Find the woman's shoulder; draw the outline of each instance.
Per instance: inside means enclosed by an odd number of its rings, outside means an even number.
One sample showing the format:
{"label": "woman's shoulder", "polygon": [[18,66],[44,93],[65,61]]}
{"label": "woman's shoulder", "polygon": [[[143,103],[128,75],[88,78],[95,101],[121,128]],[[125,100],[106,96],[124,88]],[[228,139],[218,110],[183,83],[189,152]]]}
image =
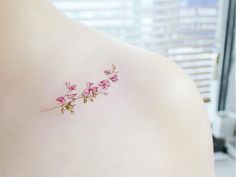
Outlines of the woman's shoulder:
{"label": "woman's shoulder", "polygon": [[[166,137],[170,147],[174,147],[180,151],[180,156],[173,157],[173,163],[177,163],[173,170],[175,174],[182,173],[183,164],[178,164],[178,162],[184,162],[186,169],[191,169],[190,171],[186,172],[187,176],[213,176],[213,159],[211,135],[209,120],[205,111],[202,99],[198,90],[192,79],[176,64],[167,57],[132,46],[125,44],[119,51],[124,57],[121,62],[121,66],[120,70],[124,70],[122,77],[126,80],[127,86],[135,92],[136,102],[139,102],[141,108],[146,110],[150,116],[154,119],[154,123],[159,124],[158,127],[166,132],[167,137]],[[192,165],[193,159],[196,165],[193,169]],[[185,150],[182,154],[181,150]]]}
{"label": "woman's shoulder", "polygon": [[150,51],[116,40],[112,39],[105,45],[103,52],[108,56],[110,62],[115,64],[122,70],[121,74],[126,74],[122,77],[129,79],[129,84],[135,83],[140,85],[140,87],[146,87],[150,89],[155,90],[158,92],[169,92],[169,94],[174,93],[178,93],[180,92],[182,96],[190,94],[194,94],[199,97],[198,91],[193,81],[174,61],[167,57],[163,55]]}

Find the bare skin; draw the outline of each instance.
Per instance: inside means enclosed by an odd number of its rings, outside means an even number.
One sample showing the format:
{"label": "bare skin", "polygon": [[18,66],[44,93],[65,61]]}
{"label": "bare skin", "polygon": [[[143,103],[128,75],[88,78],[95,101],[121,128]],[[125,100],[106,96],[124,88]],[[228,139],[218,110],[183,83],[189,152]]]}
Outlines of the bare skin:
{"label": "bare skin", "polygon": [[[0,177],[7,177],[213,177],[213,158],[210,125],[201,98],[194,84],[189,77],[185,75],[181,69],[165,57],[125,44],[71,20],[64,16],[49,3],[45,0],[0,0],[0,88],[1,92],[0,113]],[[64,82],[70,81],[77,84],[79,89],[83,89],[87,81],[98,81],[103,79],[103,70],[115,63],[119,71],[119,81],[111,87],[108,96],[99,96],[94,103],[80,104],[74,114],[61,114],[59,110],[43,112],[41,110],[54,105],[56,98],[65,92]]]}

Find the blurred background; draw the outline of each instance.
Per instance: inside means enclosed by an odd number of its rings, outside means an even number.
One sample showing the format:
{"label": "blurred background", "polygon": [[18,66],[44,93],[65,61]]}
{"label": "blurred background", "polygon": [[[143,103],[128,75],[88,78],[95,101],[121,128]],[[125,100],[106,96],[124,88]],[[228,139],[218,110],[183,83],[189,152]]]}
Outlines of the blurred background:
{"label": "blurred background", "polygon": [[235,127],[236,123],[235,88],[235,26],[236,0],[51,0],[55,6],[65,13],[69,17],[102,31],[129,43],[167,56],[179,65],[194,81],[199,89],[211,122],[213,135],[215,156],[216,172],[216,177],[235,177],[235,139],[236,132]]}

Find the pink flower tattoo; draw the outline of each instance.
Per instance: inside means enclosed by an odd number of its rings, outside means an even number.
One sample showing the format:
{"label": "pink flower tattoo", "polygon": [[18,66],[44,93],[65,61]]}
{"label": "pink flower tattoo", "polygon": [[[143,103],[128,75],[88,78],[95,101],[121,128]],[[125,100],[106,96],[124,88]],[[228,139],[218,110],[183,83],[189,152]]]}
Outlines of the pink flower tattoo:
{"label": "pink flower tattoo", "polygon": [[92,102],[100,95],[108,95],[108,90],[110,86],[114,83],[118,81],[118,71],[116,70],[116,66],[112,64],[112,68],[110,69],[105,70],[104,73],[106,77],[106,79],[102,80],[96,84],[92,82],[87,82],[86,86],[87,87],[83,89],[82,93],[78,93],[77,89],[77,85],[66,81],[65,85],[67,90],[66,94],[57,98],[56,99],[57,104],[53,107],[48,109],[42,110],[44,111],[48,111],[56,109],[59,109],[63,114],[66,112],[74,113],[75,112],[75,108],[78,104],[81,99],[83,104],[87,103],[88,101]]}
{"label": "pink flower tattoo", "polygon": [[109,86],[111,85],[109,80],[108,79],[100,81],[100,83],[98,84],[101,88],[105,90],[109,88],[107,87],[111,87]]}

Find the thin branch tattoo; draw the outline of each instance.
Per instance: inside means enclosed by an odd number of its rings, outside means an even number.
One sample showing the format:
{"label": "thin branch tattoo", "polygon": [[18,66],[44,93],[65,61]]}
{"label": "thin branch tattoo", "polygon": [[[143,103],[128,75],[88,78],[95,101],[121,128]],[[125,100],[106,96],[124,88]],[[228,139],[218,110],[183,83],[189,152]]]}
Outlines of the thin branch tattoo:
{"label": "thin branch tattoo", "polygon": [[102,80],[96,84],[95,84],[91,82],[87,82],[86,87],[82,92],[81,94],[77,93],[77,85],[66,81],[65,85],[67,90],[67,93],[62,96],[58,97],[56,100],[57,104],[50,108],[42,110],[44,111],[50,111],[55,109],[59,109],[63,114],[66,112],[74,113],[75,112],[75,108],[79,101],[81,99],[84,104],[89,101],[93,102],[99,94],[100,95],[108,95],[108,88],[114,83],[118,81],[118,70],[117,72],[116,67],[113,63],[111,69],[106,69],[104,72],[106,79]]}

